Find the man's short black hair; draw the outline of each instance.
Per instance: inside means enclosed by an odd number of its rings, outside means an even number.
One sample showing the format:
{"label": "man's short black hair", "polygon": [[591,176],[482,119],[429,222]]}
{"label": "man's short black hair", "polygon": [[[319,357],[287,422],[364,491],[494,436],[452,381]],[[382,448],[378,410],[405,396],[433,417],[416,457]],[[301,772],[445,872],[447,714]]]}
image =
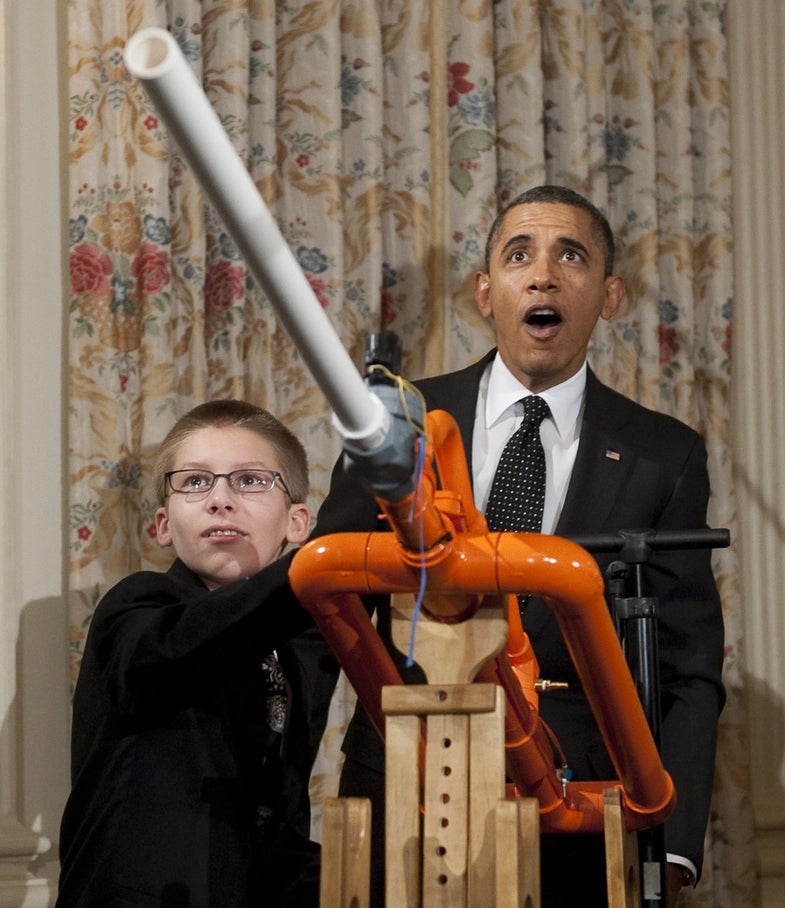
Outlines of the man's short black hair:
{"label": "man's short black hair", "polygon": [[530,189],[520,194],[499,211],[489,231],[485,252],[485,268],[488,273],[490,269],[490,259],[506,216],[511,210],[526,204],[540,203],[561,204],[582,209],[590,215],[594,236],[603,251],[605,260],[605,277],[610,276],[613,272],[615,252],[615,244],[612,230],[608,221],[602,212],[586,198],[577,192],[564,186],[552,185],[542,185]]}

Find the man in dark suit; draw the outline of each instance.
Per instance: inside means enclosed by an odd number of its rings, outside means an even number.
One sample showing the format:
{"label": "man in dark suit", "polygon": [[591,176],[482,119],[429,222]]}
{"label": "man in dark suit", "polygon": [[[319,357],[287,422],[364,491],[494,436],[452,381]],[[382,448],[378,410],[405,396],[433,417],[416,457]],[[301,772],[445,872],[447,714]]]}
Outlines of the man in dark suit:
{"label": "man in dark suit", "polygon": [[[571,536],[639,528],[669,530],[705,528],[709,488],[704,442],[697,433],[673,418],[646,409],[603,385],[585,363],[590,337],[599,318],[611,319],[625,298],[624,282],[613,271],[613,236],[605,217],[583,197],[562,187],[544,186],[525,192],[499,214],[489,234],[484,270],[475,276],[475,296],[481,315],[494,320],[498,347],[465,370],[417,382],[429,409],[445,409],[456,419],[462,435],[477,506],[484,511],[501,450],[521,419],[519,399],[535,393],[549,404],[550,413],[540,428],[547,474],[542,532]],[[714,766],[718,718],[722,705],[723,620],[708,551],[664,552],[642,570],[645,595],[658,598],[658,638],[661,681],[663,761],[676,785],[678,804],[666,825],[668,905],[675,905],[679,887],[700,877]],[[611,779],[615,774],[551,610],[540,599],[528,601],[522,618],[545,679],[568,682],[568,690],[545,693],[540,699],[540,714],[557,735],[575,779]],[[542,885],[545,908],[607,905],[603,847],[599,836],[543,836]],[[361,708],[347,731],[341,794],[371,796],[375,809],[375,839],[383,827],[383,745]],[[371,496],[361,494],[337,466],[329,495],[319,512],[316,534],[376,528],[378,510]],[[384,639],[387,629],[386,603],[378,602],[378,630]],[[614,555],[596,557],[603,572]],[[405,679],[416,683],[423,678],[410,670]]]}

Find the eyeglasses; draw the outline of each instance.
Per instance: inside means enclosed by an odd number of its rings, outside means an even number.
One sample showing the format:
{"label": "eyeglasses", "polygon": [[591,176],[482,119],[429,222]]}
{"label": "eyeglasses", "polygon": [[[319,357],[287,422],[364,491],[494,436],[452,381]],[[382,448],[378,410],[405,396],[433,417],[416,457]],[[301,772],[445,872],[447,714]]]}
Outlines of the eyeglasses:
{"label": "eyeglasses", "polygon": [[186,495],[195,500],[208,494],[214,487],[218,479],[225,478],[230,488],[237,493],[268,493],[279,484],[286,495],[292,500],[288,489],[279,471],[255,469],[242,469],[219,475],[207,470],[179,470],[166,472],[165,481],[172,492]]}

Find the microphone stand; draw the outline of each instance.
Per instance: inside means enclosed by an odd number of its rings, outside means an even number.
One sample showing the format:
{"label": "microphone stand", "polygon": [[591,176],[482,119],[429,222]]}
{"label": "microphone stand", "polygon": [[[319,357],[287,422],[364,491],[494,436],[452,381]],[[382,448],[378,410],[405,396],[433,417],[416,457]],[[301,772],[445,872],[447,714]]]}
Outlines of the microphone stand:
{"label": "microphone stand", "polygon": [[[643,530],[623,530],[613,534],[597,534],[569,538],[591,553],[619,553],[619,559],[612,562],[606,571],[610,594],[611,611],[629,668],[657,748],[661,752],[661,723],[659,666],[657,632],[658,598],[643,595],[643,566],[653,561],[655,551],[716,548],[727,547],[730,543],[729,531],[725,529],[663,531]],[[642,908],[661,908],[665,903],[665,873],[666,857],[663,825],[638,833]],[[624,595],[631,586],[633,595]]]}

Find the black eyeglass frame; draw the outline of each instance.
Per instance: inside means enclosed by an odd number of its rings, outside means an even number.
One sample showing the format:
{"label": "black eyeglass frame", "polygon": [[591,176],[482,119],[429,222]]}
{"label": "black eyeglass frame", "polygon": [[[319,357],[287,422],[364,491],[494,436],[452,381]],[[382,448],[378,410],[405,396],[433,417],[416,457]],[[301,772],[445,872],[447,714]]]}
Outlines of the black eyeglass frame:
{"label": "black eyeglass frame", "polygon": [[[279,484],[289,500],[294,501],[280,471],[257,468],[248,468],[235,470],[228,473],[215,473],[209,470],[191,469],[185,469],[169,471],[164,474],[165,487],[172,493],[190,496],[206,495],[213,490],[219,478],[225,478],[231,490],[240,494],[265,494],[270,492]],[[205,488],[192,490],[175,488],[172,483],[172,476],[185,473],[204,476],[205,478],[212,477],[210,485]],[[250,474],[266,474],[272,478],[271,483],[268,488],[240,488],[235,485],[232,479],[233,475]]]}

